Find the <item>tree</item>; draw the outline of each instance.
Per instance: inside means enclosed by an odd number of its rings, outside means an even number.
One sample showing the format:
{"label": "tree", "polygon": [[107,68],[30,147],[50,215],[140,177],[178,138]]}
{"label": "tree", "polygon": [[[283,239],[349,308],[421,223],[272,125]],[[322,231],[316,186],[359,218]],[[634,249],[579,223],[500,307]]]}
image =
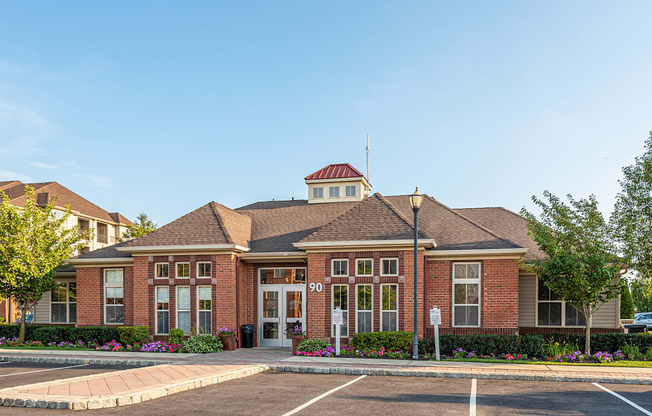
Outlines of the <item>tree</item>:
{"label": "tree", "polygon": [[625,280],[621,280],[620,305],[620,319],[633,319],[634,315],[634,306],[632,296],[630,291],[629,286]]}
{"label": "tree", "polygon": [[643,155],[636,158],[635,164],[623,168],[624,177],[619,182],[621,186],[621,192],[617,195],[615,207],[611,219],[615,237],[620,243],[622,252],[626,257],[631,259],[631,265],[634,269],[647,276],[652,276],[652,131],[645,144],[645,151]]}
{"label": "tree", "polygon": [[538,245],[545,256],[541,257],[534,256],[533,262],[528,263],[522,262],[522,266],[538,275],[547,287],[578,310],[584,318],[586,339],[585,344],[585,352],[590,355],[590,329],[592,316],[602,304],[618,296],[620,288],[619,279],[622,267],[622,259],[617,256],[610,237],[609,228],[597,206],[597,201],[593,195],[587,199],[576,200],[568,194],[570,205],[566,204],[557,197],[545,190],[546,203],[533,195],[532,201],[542,209],[541,220],[524,208],[520,212],[528,222],[529,234]]}
{"label": "tree", "polygon": [[122,242],[143,236],[157,229],[157,225],[148,217],[146,213],[142,212],[137,217],[137,219],[134,225],[128,225],[123,237],[118,240]]}
{"label": "tree", "polygon": [[19,305],[21,313],[21,321],[19,337],[22,342],[25,338],[25,320],[27,310],[32,308],[42,298],[43,294],[53,288],[53,277],[60,266],[78,250],[82,248],[85,241],[91,238],[91,231],[81,234],[77,226],[66,230],[63,226],[71,212],[69,206],[62,217],[57,219],[54,215],[55,199],[42,208],[37,204],[34,189],[29,186],[25,187],[27,197],[24,207],[18,207],[11,205],[8,197],[1,191],[2,202],[0,206],[0,296],[7,298],[13,297]]}
{"label": "tree", "polygon": [[652,312],[652,281],[648,278],[637,278],[632,281],[631,286],[631,292],[633,303],[636,308],[637,312]]}

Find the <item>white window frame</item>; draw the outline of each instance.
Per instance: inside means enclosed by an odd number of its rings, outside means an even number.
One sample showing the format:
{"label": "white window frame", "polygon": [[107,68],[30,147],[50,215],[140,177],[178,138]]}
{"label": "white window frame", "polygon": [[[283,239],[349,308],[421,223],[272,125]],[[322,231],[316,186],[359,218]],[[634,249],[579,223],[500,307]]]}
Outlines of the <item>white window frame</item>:
{"label": "white window frame", "polygon": [[[196,272],[197,278],[208,278],[212,277],[212,262],[210,261],[197,261],[196,264]],[[208,264],[210,267],[210,274],[207,276],[200,276],[200,264]]]}
{"label": "white window frame", "polygon": [[[373,276],[374,266],[374,259],[372,258],[356,258],[355,267],[355,276],[358,277],[371,277]],[[358,271],[358,263],[361,261],[371,261],[371,273],[369,274],[359,274]]]}
{"label": "white window frame", "polygon": [[[355,185],[346,185],[345,188],[345,196],[348,197],[355,197],[357,192],[356,188],[358,187]],[[349,190],[352,189],[353,191],[353,192],[350,196],[349,194]]]}
{"label": "white window frame", "polygon": [[[175,278],[180,279],[189,279],[191,275],[190,262],[175,262]],[[184,265],[182,264],[187,264],[188,266],[188,276],[179,276],[179,265]]]}
{"label": "white window frame", "polygon": [[[347,258],[336,258],[331,260],[331,277],[348,277],[349,275],[349,259]],[[334,266],[335,262],[340,262],[342,261],[346,262],[345,274],[339,275],[334,274]]]}
{"label": "white window frame", "polygon": [[[547,301],[541,301],[538,299],[539,289],[539,278],[535,276],[535,327],[546,328],[584,328],[584,325],[565,325],[566,315],[566,308],[567,302],[561,298],[557,300]],[[539,325],[539,321],[538,317],[539,313],[539,303],[561,303],[561,325]],[[552,291],[548,287],[548,290]]]}
{"label": "white window frame", "polygon": [[[347,284],[332,284],[331,287],[331,311],[335,309],[334,294],[335,293],[334,288],[337,287],[346,287],[347,291],[347,309],[341,309],[346,315],[346,325],[341,327],[341,334],[340,338],[349,338],[349,306],[350,292],[349,294],[350,286]],[[336,337],[336,332],[334,326],[332,322],[332,312],[331,314],[331,337],[334,338]],[[342,334],[345,329],[346,331],[346,335]],[[356,293],[357,296],[357,290]]]}
{"label": "white window frame", "polygon": [[[124,300],[125,302],[124,285],[124,269],[120,268],[112,268],[108,269],[104,269],[103,274],[103,296],[104,318],[104,325],[124,325],[125,311],[125,307]],[[107,297],[107,288],[122,288],[123,292],[123,301],[122,305],[123,315],[123,323],[111,323],[107,322]],[[116,283],[107,283],[106,281],[107,271],[120,271],[122,274],[122,281],[120,284]]]}
{"label": "white window frame", "polygon": [[[393,331],[399,331],[399,291],[399,287],[398,283],[385,283],[380,285],[380,327],[379,329],[382,333],[383,329],[383,316],[384,312],[394,312],[396,315],[396,329]],[[387,286],[396,286],[396,310],[387,310],[383,309],[383,288]]]}
{"label": "white window frame", "polygon": [[[179,312],[187,312],[189,319],[189,324],[188,333],[184,333],[184,335],[190,335],[192,327],[191,310],[191,287],[187,285],[175,286],[175,314],[176,318],[175,327],[180,330],[179,323]],[[188,309],[181,310],[179,307],[179,298],[180,300],[179,291],[181,289],[185,289],[186,287],[188,290]]]}
{"label": "white window frame", "polygon": [[[197,285],[196,290],[197,309],[196,307],[197,315],[197,333],[201,335],[201,321],[200,317],[202,312],[209,312],[210,316],[209,320],[210,328],[208,334],[211,335],[212,333],[212,321],[213,297],[213,293],[212,286],[208,285]],[[209,300],[211,304],[211,309],[200,309],[200,289],[206,289],[210,290],[210,296]]]}
{"label": "white window frame", "polygon": [[[380,276],[398,276],[399,274],[399,259],[397,258],[381,258],[380,261]],[[384,267],[384,263],[383,262],[387,260],[395,260],[396,262],[396,273],[392,274],[385,273]]]}
{"label": "white window frame", "polygon": [[[156,262],[154,265],[154,269],[155,279],[169,279],[170,274],[169,267],[169,263],[167,262]],[[168,267],[168,272],[167,276],[163,277],[159,277],[158,274],[158,266],[161,265],[167,265]]]}
{"label": "white window frame", "polygon": [[[360,333],[358,332],[359,320],[359,312],[367,312],[371,314],[371,327],[369,332],[374,332],[374,285],[369,283],[370,284],[356,284],[355,287],[355,320],[356,318],[355,325],[355,333]],[[359,311],[358,306],[358,288],[362,286],[367,286],[371,287],[371,310],[368,311],[366,310]]]}
{"label": "white window frame", "polygon": [[[478,328],[482,326],[481,318],[482,314],[482,286],[481,282],[482,270],[482,266],[481,262],[454,262],[452,266],[452,308],[452,321],[451,323],[453,327],[467,328]],[[455,304],[455,284],[478,284],[478,304]],[[478,325],[455,325],[455,306],[478,306]],[[474,279],[455,279],[455,267],[459,265],[478,265],[478,277]]]}
{"label": "white window frame", "polygon": [[[169,335],[170,323],[170,286],[155,286],[155,302],[154,306],[155,312],[155,335]],[[158,307],[159,300],[158,295],[158,288],[163,288],[168,290],[168,300],[167,302],[168,306],[168,310],[159,310]],[[168,312],[168,333],[162,333],[158,332],[158,324],[159,320],[158,316],[158,312]]]}
{"label": "white window frame", "polygon": [[[76,319],[75,321],[70,321],[70,305],[74,303],[76,306],[77,302],[70,302],[70,284],[76,285],[76,282],[64,281],[57,281],[54,283],[58,285],[65,284],[66,296],[66,300],[63,302],[60,301],[58,302],[53,301],[52,292],[50,290],[50,323],[63,324],[76,323]],[[66,305],[66,321],[58,321],[56,322],[52,321],[52,304],[61,305]]]}
{"label": "white window frame", "polygon": [[[328,197],[331,198],[340,198],[340,187],[338,186],[329,186],[329,190]],[[333,196],[332,194],[335,189],[337,194]]]}
{"label": "white window frame", "polygon": [[[312,194],[313,199],[323,199],[324,197],[324,188],[322,187],[314,187],[313,190],[313,196]],[[319,190],[321,195],[317,196],[316,194],[317,190]]]}

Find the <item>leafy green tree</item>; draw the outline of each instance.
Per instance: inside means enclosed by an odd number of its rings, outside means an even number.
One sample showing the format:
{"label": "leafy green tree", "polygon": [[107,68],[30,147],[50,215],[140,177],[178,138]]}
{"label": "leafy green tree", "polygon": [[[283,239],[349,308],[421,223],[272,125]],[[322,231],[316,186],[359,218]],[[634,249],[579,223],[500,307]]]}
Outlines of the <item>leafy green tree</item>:
{"label": "leafy green tree", "polygon": [[570,206],[546,190],[544,196],[547,202],[533,196],[532,200],[543,211],[539,219],[524,208],[520,212],[528,222],[529,234],[538,245],[545,255],[541,257],[535,256],[533,262],[522,262],[522,266],[535,273],[553,292],[576,308],[584,316],[586,340],[585,352],[590,354],[590,328],[592,315],[604,303],[618,296],[620,289],[619,279],[622,267],[622,259],[617,256],[610,237],[609,228],[597,206],[597,201],[593,195],[586,199],[575,200],[568,194]]}
{"label": "leafy green tree", "polygon": [[630,291],[629,286],[625,280],[621,280],[620,305],[620,319],[633,319],[634,315],[634,306],[632,296]]}
{"label": "leafy green tree", "polygon": [[645,143],[645,151],[643,155],[636,158],[635,164],[623,168],[623,179],[619,181],[622,189],[617,196],[615,207],[611,218],[611,222],[616,239],[620,242],[622,251],[626,258],[631,259],[630,264],[632,268],[647,276],[652,276],[652,131]]}
{"label": "leafy green tree", "polygon": [[57,219],[54,215],[55,200],[51,201],[44,208],[37,205],[35,193],[33,187],[25,186],[27,198],[24,207],[18,207],[11,205],[8,197],[1,191],[2,202],[0,206],[0,296],[7,298],[13,297],[18,304],[21,312],[21,321],[19,337],[22,342],[25,338],[25,324],[26,312],[41,300],[44,293],[52,289],[54,284],[53,279],[57,269],[92,237],[90,232],[81,234],[77,226],[66,230],[63,226],[70,214],[69,206],[61,218]]}
{"label": "leafy green tree", "polygon": [[127,229],[121,238],[119,238],[119,241],[125,241],[137,238],[145,235],[157,229],[157,225],[148,217],[146,213],[142,212],[137,217],[137,219],[134,225],[128,225]]}
{"label": "leafy green tree", "polygon": [[652,312],[652,281],[648,278],[642,278],[638,278],[633,280],[631,284],[631,293],[633,301],[635,307],[637,312]]}

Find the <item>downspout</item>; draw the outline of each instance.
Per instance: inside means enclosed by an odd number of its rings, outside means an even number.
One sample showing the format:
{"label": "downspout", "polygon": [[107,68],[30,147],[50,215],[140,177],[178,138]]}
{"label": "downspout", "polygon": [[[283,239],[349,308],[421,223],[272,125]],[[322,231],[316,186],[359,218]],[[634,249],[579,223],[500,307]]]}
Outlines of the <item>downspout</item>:
{"label": "downspout", "polygon": [[[428,328],[427,318],[429,317],[428,306],[426,303],[427,286],[426,273],[426,265],[427,259],[425,255],[425,251],[424,249],[423,264],[423,273],[422,277],[423,283],[423,322],[422,320],[423,326],[423,330],[424,338],[426,338],[426,332]],[[433,336],[434,338],[434,333]]]}
{"label": "downspout", "polygon": [[235,263],[236,285],[236,330],[238,335],[237,337],[238,347],[241,348],[240,320],[240,297],[239,282],[240,278],[239,273],[239,264],[240,260],[238,256],[234,256],[236,264]]}

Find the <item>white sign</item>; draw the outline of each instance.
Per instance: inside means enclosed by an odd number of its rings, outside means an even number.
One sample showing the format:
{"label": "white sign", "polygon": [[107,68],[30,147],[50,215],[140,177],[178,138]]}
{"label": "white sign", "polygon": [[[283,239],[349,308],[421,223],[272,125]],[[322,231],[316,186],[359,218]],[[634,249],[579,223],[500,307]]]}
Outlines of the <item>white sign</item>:
{"label": "white sign", "polygon": [[343,312],[341,309],[337,308],[332,311],[332,324],[335,325],[342,325],[343,323]]}
{"label": "white sign", "polygon": [[433,325],[441,325],[441,310],[437,308],[434,308],[430,310],[430,324]]}

